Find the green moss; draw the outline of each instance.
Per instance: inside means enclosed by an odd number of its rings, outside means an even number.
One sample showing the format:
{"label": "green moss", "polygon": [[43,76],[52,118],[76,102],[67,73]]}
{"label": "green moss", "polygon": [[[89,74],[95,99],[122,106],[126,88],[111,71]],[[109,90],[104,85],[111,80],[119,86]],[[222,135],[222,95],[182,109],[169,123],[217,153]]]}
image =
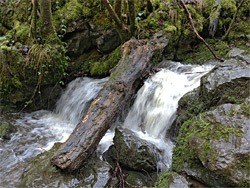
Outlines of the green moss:
{"label": "green moss", "polygon": [[1,139],[10,139],[10,134],[15,130],[13,126],[11,124],[7,123],[4,123],[0,124],[0,133]]}
{"label": "green moss", "polygon": [[[241,129],[243,127],[234,128],[217,122],[213,119],[209,117],[209,115],[205,113],[200,115],[194,119],[186,121],[181,127],[178,138],[177,137],[177,142],[176,146],[173,151],[173,156],[172,169],[180,173],[185,164],[191,165],[193,160],[198,160],[197,156],[191,146],[190,150],[190,144],[191,138],[200,138],[203,142],[201,148],[201,153],[200,158],[202,161],[206,161],[207,155],[210,155],[214,149],[209,140],[214,140],[214,139],[218,140],[222,139],[227,142],[230,136],[236,136],[240,138],[242,137],[244,133]],[[212,159],[216,160],[219,155],[213,154]]]}
{"label": "green moss", "polygon": [[90,74],[93,76],[105,76],[109,75],[109,70],[113,68],[119,61],[121,57],[121,47],[119,46],[110,54],[103,57],[102,58],[100,61],[96,62],[94,62],[90,71]]}
{"label": "green moss", "polygon": [[53,25],[56,27],[58,32],[62,32],[57,29],[65,29],[61,26],[64,25],[64,26],[66,25],[70,22],[72,21],[76,21],[80,20],[82,16],[82,12],[83,6],[82,4],[77,1],[79,0],[71,0],[65,4],[64,5],[64,6],[60,8],[56,11],[53,14]]}
{"label": "green moss", "polygon": [[16,40],[24,44],[26,44],[28,39],[29,39],[30,27],[29,25],[20,25],[22,24],[18,21],[16,22],[15,23],[14,28],[16,33],[15,38],[16,36]]}
{"label": "green moss", "polygon": [[164,172],[160,174],[157,182],[156,182],[154,187],[157,188],[168,188],[171,184],[172,183],[175,176],[177,176],[179,175],[175,172],[169,171],[165,171],[167,172]]}

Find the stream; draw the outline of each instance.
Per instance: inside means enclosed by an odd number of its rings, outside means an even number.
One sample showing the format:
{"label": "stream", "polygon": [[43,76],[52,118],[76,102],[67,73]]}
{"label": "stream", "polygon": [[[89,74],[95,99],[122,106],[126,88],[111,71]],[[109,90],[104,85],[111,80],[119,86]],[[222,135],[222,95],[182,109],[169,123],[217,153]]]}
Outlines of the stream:
{"label": "stream", "polygon": [[[60,98],[57,102],[56,107],[53,112],[44,110],[28,113],[0,115],[0,122],[6,122],[16,127],[16,132],[12,134],[11,139],[6,141],[0,140],[0,187],[9,187],[14,186],[19,179],[28,161],[44,151],[40,147],[48,151],[55,142],[64,142],[71,133],[78,122],[85,114],[91,102],[102,88],[108,78],[100,79],[85,78],[78,78],[69,83],[63,92]],[[171,61],[168,69],[163,69],[145,81],[144,85],[137,93],[136,99],[127,116],[122,126],[134,131],[140,138],[145,139],[156,145],[163,153],[158,162],[158,169],[163,170],[169,168],[171,164],[172,149],[174,145],[166,136],[166,132],[170,127],[176,116],[176,111],[179,99],[186,93],[199,86],[201,77],[213,68],[209,65],[203,66],[185,65]],[[112,143],[114,132],[111,128],[103,138],[98,147],[101,152],[105,152]]]}

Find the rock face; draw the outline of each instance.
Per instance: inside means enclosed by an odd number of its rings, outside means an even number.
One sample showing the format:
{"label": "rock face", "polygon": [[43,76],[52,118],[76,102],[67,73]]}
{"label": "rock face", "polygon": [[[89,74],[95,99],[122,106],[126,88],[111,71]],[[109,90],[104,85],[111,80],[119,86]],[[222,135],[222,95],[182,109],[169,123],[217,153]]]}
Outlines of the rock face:
{"label": "rock face", "polygon": [[109,53],[121,44],[121,41],[119,35],[116,31],[115,29],[104,29],[87,22],[80,21],[72,25],[71,30],[68,30],[63,40],[68,44],[68,46],[67,53],[72,57],[78,57],[91,49],[96,48],[101,52],[104,53]]}
{"label": "rock face", "polygon": [[249,161],[250,153],[250,149],[249,145],[250,141],[250,120],[249,115],[250,97],[241,105],[225,104],[219,106],[214,110],[202,114],[190,125],[197,130],[189,139],[189,145],[193,150],[198,158],[202,163],[202,165],[217,175],[222,175],[226,178],[221,178],[229,185],[239,185],[243,186],[250,182],[250,165]]}
{"label": "rock face", "polygon": [[127,129],[116,129],[115,134],[114,141],[114,145],[111,146],[107,152],[107,155],[111,157],[115,160],[117,159],[121,165],[127,168],[139,171],[147,170],[148,172],[155,171],[157,166],[156,159],[157,151],[156,147],[152,144],[146,141],[139,138],[131,131]]}
{"label": "rock face", "polygon": [[178,135],[176,147],[174,148],[172,170],[179,172],[184,172],[189,176],[199,181],[208,186],[215,187],[250,187],[250,146],[249,148],[250,139],[250,66],[242,64],[243,60],[229,59],[224,65],[218,65],[201,79],[201,87],[188,93],[179,101],[179,105],[177,113],[177,119],[168,132],[174,133],[174,136]]}

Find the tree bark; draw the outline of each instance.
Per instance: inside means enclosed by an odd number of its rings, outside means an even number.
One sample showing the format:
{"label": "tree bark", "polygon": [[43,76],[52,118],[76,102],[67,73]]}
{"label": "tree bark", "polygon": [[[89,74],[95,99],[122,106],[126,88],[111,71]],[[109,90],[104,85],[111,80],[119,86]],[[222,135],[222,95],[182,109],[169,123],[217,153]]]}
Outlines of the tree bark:
{"label": "tree bark", "polygon": [[134,0],[128,0],[129,15],[130,25],[130,35],[133,36],[134,36],[136,28],[135,22],[136,18],[135,13],[135,5]]}
{"label": "tree bark", "polygon": [[42,24],[42,36],[44,40],[45,38],[47,42],[53,42],[58,41],[58,39],[54,28],[52,22],[51,2],[51,0],[40,0],[40,4]]}
{"label": "tree bark", "polygon": [[122,20],[122,11],[121,7],[122,3],[122,0],[116,0],[115,3],[115,11],[120,20]]}
{"label": "tree bark", "polygon": [[32,33],[31,31],[32,35],[32,38],[36,40],[37,34],[37,23],[38,9],[38,0],[32,0],[33,7],[33,11],[32,26]]}
{"label": "tree bark", "polygon": [[91,105],[86,115],[83,119],[76,127],[66,142],[55,154],[51,160],[51,165],[70,171],[73,171],[77,169],[81,166],[83,161],[87,159],[95,150],[101,139],[109,128],[113,119],[119,111],[121,106],[129,100],[131,94],[135,93],[134,86],[138,84],[140,79],[148,67],[155,51],[163,50],[161,49],[167,45],[162,45],[155,39],[148,43],[142,40],[131,39],[131,40],[125,43],[122,48],[122,57],[115,71],[111,74],[110,78]]}

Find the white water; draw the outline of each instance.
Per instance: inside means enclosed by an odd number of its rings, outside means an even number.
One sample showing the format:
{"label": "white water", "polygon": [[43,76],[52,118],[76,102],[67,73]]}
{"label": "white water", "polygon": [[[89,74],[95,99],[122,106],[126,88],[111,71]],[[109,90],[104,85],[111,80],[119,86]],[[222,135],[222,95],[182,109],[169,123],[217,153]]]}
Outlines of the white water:
{"label": "white water", "polygon": [[84,112],[87,108],[89,103],[93,100],[101,89],[108,78],[103,79],[77,78],[69,84],[58,101],[57,106],[54,112],[42,110],[27,114],[9,114],[0,116],[0,122],[7,122],[13,125],[17,128],[17,132],[12,135],[11,140],[7,141],[0,141],[0,187],[14,187],[15,182],[17,182],[25,167],[28,161],[43,151],[40,147],[49,150],[55,142],[64,142],[71,133],[79,120],[81,119]]}
{"label": "white water", "polygon": [[[101,89],[107,78],[99,80],[87,78],[77,78],[68,85],[63,94],[58,101],[54,112],[46,111],[39,111],[28,114],[16,115],[18,114],[10,114],[0,118],[1,121],[12,123],[17,128],[17,132],[13,134],[11,140],[6,142],[0,142],[0,187],[5,187],[5,185],[13,185],[18,179],[28,161],[43,151],[37,147],[40,146],[48,150],[52,147],[55,142],[64,142],[73,130],[78,121],[83,118],[83,114],[87,109],[90,103]],[[185,66],[178,63],[174,63],[169,70],[164,69],[152,76],[152,80],[148,79],[138,93],[135,102],[130,111],[123,125],[125,127],[135,131],[140,138],[147,140],[155,144],[162,153],[159,159],[158,168],[163,169],[170,167],[173,144],[169,139],[165,138],[166,132],[173,121],[175,117],[178,101],[185,93],[199,86],[199,78],[212,68],[211,66]],[[112,143],[114,132],[109,130],[99,144],[98,150],[104,152]]]}
{"label": "white water", "polygon": [[166,132],[170,127],[176,117],[176,111],[178,106],[178,102],[181,97],[186,93],[196,88],[200,85],[200,78],[209,71],[213,67],[209,66],[197,66],[183,65],[179,63],[175,63],[170,70],[164,69],[157,73],[151,78],[147,80],[137,94],[137,97],[125,121],[123,126],[129,129],[133,130],[138,133],[138,136],[144,139],[149,140],[157,146],[162,152],[162,156],[158,164],[158,168],[162,169],[169,168],[171,164],[172,152],[173,144],[170,140],[166,138]]}

